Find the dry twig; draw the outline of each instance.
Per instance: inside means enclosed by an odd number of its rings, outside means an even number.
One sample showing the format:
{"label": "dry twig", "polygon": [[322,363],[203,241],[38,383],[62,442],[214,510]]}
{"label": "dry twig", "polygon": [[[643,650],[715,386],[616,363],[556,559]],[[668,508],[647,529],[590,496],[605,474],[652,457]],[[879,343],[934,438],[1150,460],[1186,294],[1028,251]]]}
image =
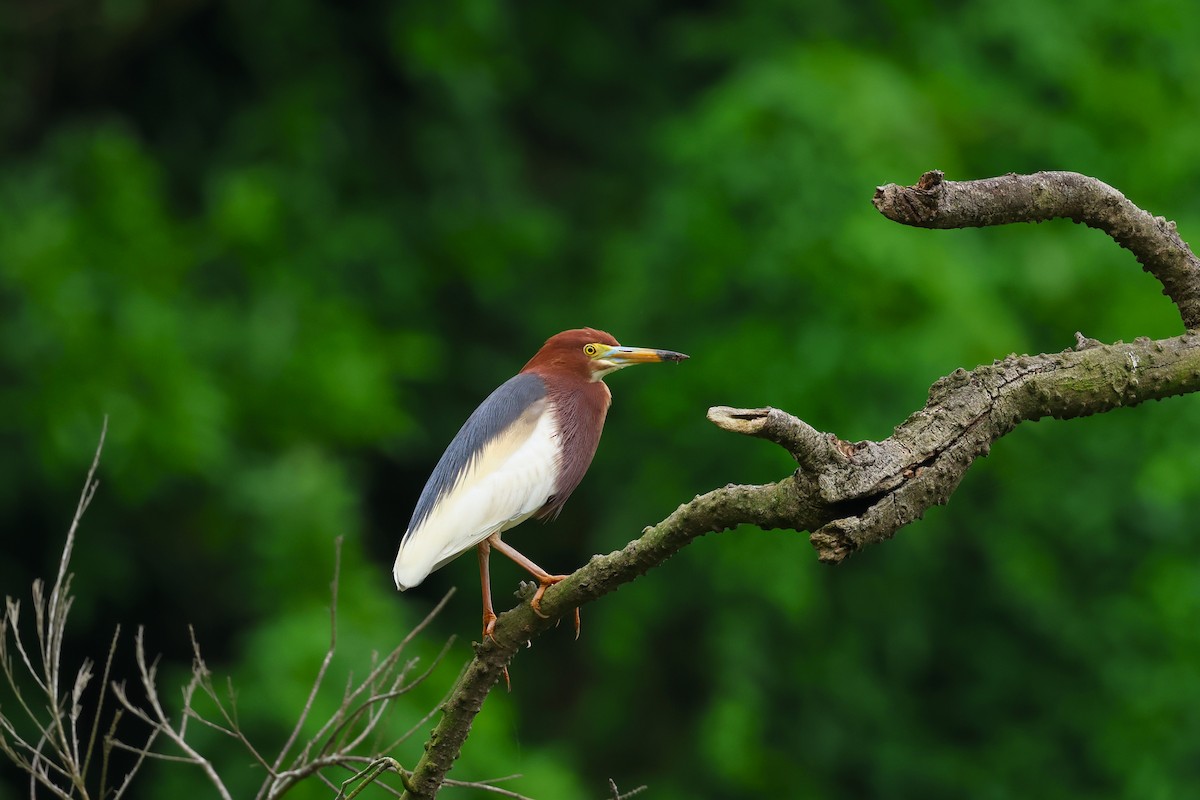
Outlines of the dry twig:
{"label": "dry twig", "polygon": [[[21,603],[9,596],[0,619],[0,671],[26,722],[21,723],[0,708],[0,751],[30,776],[32,797],[39,786],[61,800],[119,800],[146,759],[197,766],[220,798],[233,799],[216,765],[196,748],[189,737],[191,721],[235,739],[264,771],[265,777],[256,797],[260,800],[276,800],[304,779],[315,776],[336,792],[340,786],[323,773],[329,770],[358,772],[364,765],[393,764],[402,777],[406,774],[386,755],[432,717],[433,710],[405,733],[382,746],[383,723],[394,701],[422,682],[441,661],[454,639],[450,640],[426,670],[416,673],[417,658],[401,659],[406,649],[448,602],[452,591],[384,657],[373,656],[367,675],[359,681],[348,680],[338,707],[293,754],[304,733],[336,650],[338,586],[341,561],[341,538],[337,539],[331,592],[329,644],[297,722],[272,760],[247,738],[238,721],[232,682],[227,697],[217,690],[192,630],[192,677],[182,690],[182,706],[175,721],[160,699],[157,660],[147,656],[144,630],[139,627],[134,642],[139,698],[132,698],[124,682],[109,683],[119,638],[119,627],[108,651],[94,709],[88,709],[86,693],[94,678],[94,664],[86,659],[69,682],[62,666],[62,649],[72,601],[70,563],[77,531],[99,483],[95,478],[107,428],[106,420],[61,556],[56,579],[48,594],[40,579],[33,584],[35,648],[21,636]],[[110,759],[115,750],[135,755],[131,768],[114,788],[110,783]],[[121,719],[135,718],[145,726],[145,739],[136,745],[116,735]],[[372,783],[398,796],[401,792],[376,782],[384,769],[360,773],[356,793]],[[216,709],[217,718],[207,718],[193,706],[197,696],[206,696]],[[458,783],[505,796],[521,797],[489,782]],[[110,689],[118,703],[102,736],[101,722]],[[169,741],[171,753],[157,745]],[[90,725],[82,724],[90,713]]]}
{"label": "dry twig", "polygon": [[[112,789],[108,784],[110,747],[100,739],[100,722],[106,702],[108,681],[119,637],[119,626],[115,632],[105,661],[100,687],[90,726],[82,727],[86,693],[94,677],[94,663],[85,659],[66,688],[68,678],[62,662],[63,643],[72,602],[70,562],[80,525],[100,483],[96,477],[107,431],[106,417],[61,554],[56,577],[47,594],[43,580],[35,580],[32,589],[33,625],[37,649],[32,651],[23,638],[20,625],[21,602],[6,596],[4,613],[0,618],[0,669],[10,692],[25,720],[21,722],[0,709],[0,751],[30,776],[31,797],[39,786],[59,798],[121,797],[142,762],[139,758],[119,785]],[[98,742],[100,746],[99,784],[94,796],[88,780],[94,771]],[[114,730],[120,719],[120,712],[114,713],[109,731]],[[36,699],[26,698],[26,688]],[[32,735],[20,730],[28,725]]]}

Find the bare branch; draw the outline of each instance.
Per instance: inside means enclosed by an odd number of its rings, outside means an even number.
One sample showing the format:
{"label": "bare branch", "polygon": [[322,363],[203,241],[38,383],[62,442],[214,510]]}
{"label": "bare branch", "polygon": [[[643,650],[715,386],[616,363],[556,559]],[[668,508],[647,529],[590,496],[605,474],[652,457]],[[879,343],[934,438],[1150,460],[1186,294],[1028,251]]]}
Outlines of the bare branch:
{"label": "bare branch", "polygon": [[[337,636],[337,615],[336,615],[343,537],[339,536],[335,539],[334,574],[331,582],[330,625],[330,638],[329,645],[305,704],[290,735],[271,766],[271,771],[273,775],[279,772],[288,754],[301,732],[310,712],[336,650]],[[265,784],[258,796],[263,796],[269,784]]]}
{"label": "bare branch", "polygon": [[[405,772],[395,759],[388,757],[381,757],[342,783],[334,800],[352,800],[368,786],[373,783],[386,771],[392,771],[401,776],[401,781],[405,782]],[[359,783],[353,789],[348,791],[350,784]]]}
{"label": "bare branch", "polygon": [[877,209],[892,221],[923,228],[965,228],[1066,218],[1106,232],[1120,246],[1131,251],[1144,268],[1164,285],[1164,293],[1175,303],[1188,330],[1200,327],[1200,261],[1178,234],[1175,223],[1138,208],[1115,189],[1094,178],[1071,172],[1041,172],[1030,175],[1010,175],[964,182],[945,181],[942,171],[927,171],[916,186],[902,187],[894,184],[878,187],[873,201]]}
{"label": "bare branch", "polygon": [[447,779],[443,785],[459,788],[467,788],[517,800],[534,800],[528,796],[494,785],[500,782],[517,779],[523,776],[518,774],[482,781],[463,781]]}
{"label": "bare branch", "polygon": [[[75,539],[82,519],[98,487],[96,475],[107,431],[106,417],[61,554],[56,578],[47,596],[43,580],[34,580],[32,588],[33,625],[37,646],[36,657],[27,647],[20,629],[20,602],[6,596],[4,613],[0,618],[0,671],[28,722],[38,734],[36,744],[21,734],[12,720],[0,712],[0,749],[16,766],[29,774],[32,796],[39,786],[58,796],[88,797],[87,776],[98,729],[98,719],[94,721],[85,746],[81,747],[79,723],[86,691],[93,677],[93,663],[86,658],[72,677],[66,673],[70,688],[63,690],[62,645],[73,600],[69,567]],[[28,679],[41,696],[36,700],[27,699],[21,687]],[[23,673],[20,677],[8,643],[10,633]],[[103,689],[97,714],[103,706]]]}
{"label": "bare branch", "polygon": [[[439,653],[431,662],[425,671],[409,682],[405,683],[408,674],[417,663],[417,659],[410,660],[391,682],[391,687],[387,690],[370,696],[348,715],[329,736],[321,752],[326,753],[334,749],[346,753],[354,752],[372,733],[393,699],[407,693],[427,679],[449,651],[455,639],[452,635],[446,642]],[[356,737],[348,741],[343,739],[357,721],[364,713],[369,717]],[[432,613],[437,613],[449,598],[449,593]],[[406,734],[394,744],[397,745],[411,734]],[[393,746],[379,752],[390,752]],[[340,741],[334,746],[335,738]]]}
{"label": "bare branch", "polygon": [[[113,716],[110,728],[105,738],[102,761],[101,781],[100,781],[102,800],[106,798],[104,794],[108,786],[107,777],[110,758],[113,749],[117,749],[116,730],[124,712],[118,708]],[[119,800],[131,784],[134,777],[140,769],[146,758],[145,752],[149,749],[157,738],[159,733],[158,729],[151,727],[141,753],[131,769],[126,774],[122,782],[112,794],[110,800]]]}
{"label": "bare branch", "polygon": [[811,535],[822,560],[837,562],[861,547],[890,537],[896,530],[917,519],[931,506],[944,504],[977,457],[987,454],[992,444],[1022,422],[1049,417],[1064,419],[1085,416],[1200,389],[1200,334],[1192,333],[1158,341],[1145,339],[1047,355],[1014,357],[967,372],[961,370],[932,386],[929,404],[897,428],[895,435],[877,445],[867,442],[862,449],[871,463],[856,464],[844,473],[843,496],[837,500],[856,512],[830,522]]}
{"label": "bare branch", "polygon": [[[444,607],[454,593],[452,589],[406,637],[356,685],[348,683],[341,705],[307,742],[287,770],[274,772],[259,794],[268,798],[278,798],[298,782],[331,766],[347,765],[365,759],[355,752],[369,738],[393,700],[423,681],[443,658],[453,640],[448,641],[439,655],[425,672],[410,682],[405,681],[416,660],[411,660],[401,669],[397,670],[401,653]],[[323,677],[323,668],[318,675],[318,681]],[[388,753],[390,748],[376,752]]]}
{"label": "bare branch", "polygon": [[[165,735],[184,755],[183,760],[200,768],[219,795],[225,800],[233,799],[212,764],[186,741],[186,725],[189,714],[182,713],[178,729],[173,727],[159,700],[156,683],[157,663],[148,664],[145,651],[143,629],[139,627],[135,640],[135,656],[141,682],[146,694],[150,712],[145,711],[130,701],[122,686],[114,686],[114,693],[121,704],[130,712]],[[198,684],[198,678],[194,676],[192,681],[184,690],[184,709],[190,708],[191,699]],[[157,758],[174,760],[174,757],[144,751],[143,755]]]}
{"label": "bare branch", "polygon": [[195,710],[190,701],[190,693],[185,694],[184,715],[202,724],[236,740],[243,746],[256,762],[266,770],[269,776],[275,776],[277,772],[248,739],[241,730],[237,721],[233,689],[230,685],[230,705],[228,709],[222,702],[212,682],[211,674],[203,658],[200,647],[193,628],[189,625],[189,634],[193,651],[192,680],[188,686],[199,688],[217,708],[225,724],[220,724],[204,717]]}
{"label": "bare branch", "polygon": [[609,786],[611,793],[611,797],[607,800],[626,800],[639,794],[649,788],[644,785],[639,786],[625,793],[620,792],[615,781],[609,778]]}
{"label": "bare branch", "polygon": [[[191,719],[238,741],[267,773],[258,797],[276,799],[301,780],[314,775],[336,792],[337,786],[320,771],[376,761],[378,753],[357,753],[377,731],[394,699],[423,681],[449,650],[450,641],[425,672],[412,679],[417,660],[400,661],[403,651],[445,605],[452,591],[383,660],[373,655],[371,668],[361,682],[348,681],[339,707],[293,759],[291,769],[281,770],[311,716],[337,646],[337,609],[342,539],[337,538],[331,592],[329,645],[308,696],[289,735],[272,762],[266,759],[240,728],[232,682],[227,701],[216,690],[193,629],[189,628],[193,650],[192,678],[182,689],[182,706],[175,724],[166,712],[157,688],[157,662],[147,658],[144,629],[138,629],[133,643],[143,699],[135,703],[123,684],[109,681],[121,629],[115,632],[103,667],[103,679],[90,729],[80,730],[86,692],[94,677],[94,662],[86,659],[70,678],[70,689],[64,692],[61,656],[67,618],[72,604],[70,563],[76,532],[98,486],[95,476],[105,435],[103,431],[64,546],[57,577],[48,593],[42,580],[33,583],[33,625],[38,647],[28,647],[20,632],[20,603],[8,597],[0,620],[0,671],[37,737],[25,738],[10,718],[0,712],[0,751],[30,776],[32,797],[41,788],[60,798],[90,798],[87,776],[92,766],[107,694],[110,689],[117,703],[101,745],[98,800],[119,800],[131,785],[134,776],[146,759],[198,766],[221,798],[232,799],[216,767],[187,740]],[[114,791],[107,785],[112,751],[132,752],[137,759]],[[148,726],[145,743],[134,745],[117,738],[117,725],[125,714]],[[218,716],[206,719],[193,705],[198,690],[214,703]],[[161,735],[179,752],[163,752],[153,746]],[[31,682],[41,697],[28,699],[21,685]]]}
{"label": "bare branch", "polygon": [[[105,662],[103,674],[100,686],[100,692],[93,718],[92,727],[88,737],[88,743],[82,766],[82,773],[87,776],[91,764],[95,746],[98,739],[100,721],[104,708],[112,665],[115,655],[120,632],[119,624],[114,633]],[[103,780],[100,787],[104,787]]]}
{"label": "bare branch", "polygon": [[775,408],[739,409],[722,406],[709,408],[707,416],[710,422],[727,431],[762,438],[773,442],[787,449],[806,471],[819,471],[831,464],[845,464],[848,445],[831,435],[822,433],[803,421],[785,412]]}

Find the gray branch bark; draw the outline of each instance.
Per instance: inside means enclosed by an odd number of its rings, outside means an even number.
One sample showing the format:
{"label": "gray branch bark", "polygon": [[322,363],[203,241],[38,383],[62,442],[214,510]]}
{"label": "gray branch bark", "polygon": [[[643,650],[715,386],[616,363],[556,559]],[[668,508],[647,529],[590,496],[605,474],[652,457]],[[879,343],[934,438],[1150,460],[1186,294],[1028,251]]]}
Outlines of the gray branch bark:
{"label": "gray branch bark", "polygon": [[577,608],[644,574],[700,536],[749,523],[763,528],[807,531],[821,561],[836,564],[863,547],[889,538],[934,505],[944,505],[974,461],[1021,422],[1049,417],[1067,419],[1200,390],[1200,268],[1200,263],[1170,222],[1143,211],[1105,183],[1076,173],[1048,172],[963,182],[945,181],[941,172],[928,172],[915,187],[879,186],[874,201],[878,211],[894,221],[921,227],[956,228],[1068,218],[1105,231],[1163,284],[1165,294],[1174,302],[1188,331],[1174,338],[1102,344],[1076,333],[1076,346],[1060,353],[1008,357],[970,371],[959,369],[932,385],[926,405],[906,419],[886,440],[848,443],[777,409],[712,408],[707,417],[722,429],[769,440],[791,452],[799,469],[773,484],[731,485],[695,497],[619,551],[592,560],[546,593],[540,607],[550,618],[540,619],[525,602],[498,617],[494,640],[476,645],[476,653],[446,703],[419,762],[405,781],[409,798],[433,798],[457,756],[484,701],[517,650]]}
{"label": "gray branch bark", "polygon": [[906,187],[891,184],[877,188],[873,202],[880,213],[894,221],[911,226],[942,229],[986,226],[1064,218],[1104,231],[1120,246],[1132,252],[1144,269],[1163,283],[1164,293],[1177,305],[1186,329],[1192,330],[1200,326],[1200,262],[1177,232],[1175,223],[1140,209],[1112,187],[1096,179],[1072,172],[1041,172],[1030,175],[1010,174],[993,178],[965,182],[945,181],[942,171],[925,172],[916,186]]}

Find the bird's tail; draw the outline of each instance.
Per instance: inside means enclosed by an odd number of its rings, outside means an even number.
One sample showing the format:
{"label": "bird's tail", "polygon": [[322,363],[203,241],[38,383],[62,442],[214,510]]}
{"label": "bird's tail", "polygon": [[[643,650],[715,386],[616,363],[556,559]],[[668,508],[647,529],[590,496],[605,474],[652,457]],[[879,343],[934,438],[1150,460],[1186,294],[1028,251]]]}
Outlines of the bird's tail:
{"label": "bird's tail", "polygon": [[393,577],[397,587],[401,591],[416,587],[430,574],[431,570],[428,564],[424,563],[424,559],[413,558],[410,550],[406,552],[406,548],[402,545],[397,555],[393,569]]}

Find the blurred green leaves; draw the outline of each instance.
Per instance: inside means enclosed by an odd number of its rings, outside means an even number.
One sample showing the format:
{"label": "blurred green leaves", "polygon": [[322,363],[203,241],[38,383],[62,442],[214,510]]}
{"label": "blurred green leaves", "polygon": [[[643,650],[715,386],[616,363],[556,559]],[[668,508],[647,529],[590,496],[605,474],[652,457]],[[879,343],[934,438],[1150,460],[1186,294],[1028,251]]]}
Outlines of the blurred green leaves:
{"label": "blurred green leaves", "polygon": [[[281,5],[107,3],[99,16],[71,2],[39,16],[20,6],[0,12],[11,68],[0,73],[0,321],[0,504],[4,591],[18,594],[53,557],[103,414],[111,418],[100,493],[79,543],[80,648],[103,647],[114,623],[146,622],[174,664],[187,664],[185,625],[194,623],[214,671],[233,674],[250,728],[282,738],[327,642],[327,595],[335,536],[344,535],[339,677],[389,648],[453,584],[462,589],[418,649],[427,664],[452,632],[460,641],[393,723],[401,731],[440,701],[478,628],[475,564],[462,558],[407,595],[394,594],[386,567],[435,458],[474,405],[559,329],[595,324],[628,343],[688,351],[684,366],[613,377],[614,404],[596,463],[558,522],[514,531],[519,548],[556,571],[618,546],[695,494],[726,482],[773,481],[795,466],[767,444],[730,437],[703,421],[708,405],[777,405],[848,439],[881,437],[924,401],[930,382],[960,366],[1073,345],[1075,330],[1102,340],[1176,334],[1179,317],[1130,257],[1101,235],[1066,223],[970,231],[909,231],[880,219],[868,205],[873,187],[941,167],[951,179],[1048,168],[1092,173],[1196,237],[1200,15],[1183,0],[1060,8],[1030,0],[957,4],[735,2],[708,6],[369,3],[346,8],[301,0]],[[647,783],[654,797],[1180,796],[1195,785],[1200,694],[1194,618],[1197,417],[1191,397],[1094,418],[1022,427],[973,470],[946,509],[834,571],[816,566],[803,536],[740,530],[698,542],[658,571],[585,612],[583,638],[549,637],[513,664],[514,693],[490,697],[454,777],[527,776],[512,788],[534,797],[590,797]],[[144,796],[192,795],[195,775],[158,769]],[[519,573],[496,564],[497,600]]]}

